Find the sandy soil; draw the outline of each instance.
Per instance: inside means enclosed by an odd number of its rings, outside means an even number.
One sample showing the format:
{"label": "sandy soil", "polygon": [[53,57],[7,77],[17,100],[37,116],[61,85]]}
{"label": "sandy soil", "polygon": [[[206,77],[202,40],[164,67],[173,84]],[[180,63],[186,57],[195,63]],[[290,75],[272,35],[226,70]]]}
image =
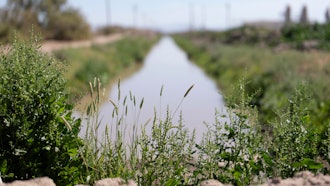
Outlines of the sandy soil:
{"label": "sandy soil", "polygon": [[[89,47],[94,44],[104,44],[114,42],[119,40],[123,38],[125,34],[119,33],[109,35],[105,36],[95,36],[91,39],[90,40],[70,41],[62,41],[50,40],[46,41],[43,43],[41,45],[40,51],[46,53],[50,53],[54,51],[69,48]],[[3,44],[5,45],[0,45],[0,52],[6,54],[10,49],[10,45],[8,44]]]}
{"label": "sandy soil", "polygon": [[116,34],[112,34],[107,36],[96,36],[91,39],[91,40],[71,41],[47,41],[43,43],[40,49],[40,51],[47,53],[50,53],[56,50],[58,50],[68,48],[88,47],[89,47],[94,44],[104,44],[117,41],[123,37],[123,34],[117,33]]}

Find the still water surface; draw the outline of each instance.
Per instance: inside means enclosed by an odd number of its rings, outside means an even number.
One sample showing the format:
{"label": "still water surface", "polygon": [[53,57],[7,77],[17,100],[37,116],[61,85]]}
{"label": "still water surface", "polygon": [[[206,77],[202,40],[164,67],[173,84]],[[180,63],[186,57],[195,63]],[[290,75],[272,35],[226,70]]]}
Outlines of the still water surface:
{"label": "still water surface", "polygon": [[[170,115],[175,115],[173,121],[175,124],[179,119],[180,112],[182,112],[184,126],[190,130],[196,129],[196,136],[197,140],[201,138],[202,134],[207,131],[204,122],[212,123],[214,119],[215,110],[224,111],[224,105],[222,97],[217,88],[215,83],[211,79],[207,77],[201,69],[188,60],[186,53],[180,49],[171,37],[163,37],[152,49],[145,59],[144,65],[140,70],[130,77],[121,80],[120,87],[120,101],[118,101],[118,88],[117,84],[113,85],[109,97],[123,110],[122,114],[125,113],[125,107],[123,106],[123,101],[126,95],[126,105],[128,105],[128,114],[125,118],[127,126],[135,124],[140,126],[150,120],[149,127],[152,123],[155,111],[158,117],[165,119],[167,108],[169,109]],[[101,110],[103,125],[113,122],[112,113],[114,106],[109,102],[102,105]],[[187,96],[182,100],[187,90],[192,84],[194,86]],[[130,103],[130,95],[135,96],[135,102],[136,106],[134,108],[134,101]],[[142,99],[144,99],[142,108],[138,109]],[[162,97],[160,94],[163,85]],[[180,106],[177,110],[178,104]]]}

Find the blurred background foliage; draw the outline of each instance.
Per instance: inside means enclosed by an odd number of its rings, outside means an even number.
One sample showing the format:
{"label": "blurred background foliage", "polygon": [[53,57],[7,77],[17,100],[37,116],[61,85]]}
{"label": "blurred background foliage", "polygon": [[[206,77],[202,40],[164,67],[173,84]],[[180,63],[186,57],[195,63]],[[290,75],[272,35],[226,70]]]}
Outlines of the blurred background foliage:
{"label": "blurred background foliage", "polygon": [[90,27],[78,10],[70,7],[66,5],[67,1],[65,0],[7,0],[6,6],[2,7],[0,10],[0,42],[8,42],[14,38],[13,33],[15,33],[15,37],[19,39],[28,39],[31,35],[27,30],[34,30],[34,32],[43,36],[43,39],[70,40],[86,39],[90,37]]}

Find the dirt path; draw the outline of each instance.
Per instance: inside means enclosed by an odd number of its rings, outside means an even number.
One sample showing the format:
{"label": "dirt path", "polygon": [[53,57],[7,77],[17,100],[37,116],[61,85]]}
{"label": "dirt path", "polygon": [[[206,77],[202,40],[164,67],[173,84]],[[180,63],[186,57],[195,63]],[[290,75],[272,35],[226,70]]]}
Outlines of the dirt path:
{"label": "dirt path", "polygon": [[94,37],[90,40],[74,41],[47,41],[43,43],[40,49],[40,51],[44,52],[45,53],[50,53],[56,50],[58,50],[68,48],[69,48],[90,47],[91,45],[96,44],[104,44],[117,41],[122,38],[123,38],[123,34],[117,33],[118,34],[113,34],[106,36],[98,36]]}

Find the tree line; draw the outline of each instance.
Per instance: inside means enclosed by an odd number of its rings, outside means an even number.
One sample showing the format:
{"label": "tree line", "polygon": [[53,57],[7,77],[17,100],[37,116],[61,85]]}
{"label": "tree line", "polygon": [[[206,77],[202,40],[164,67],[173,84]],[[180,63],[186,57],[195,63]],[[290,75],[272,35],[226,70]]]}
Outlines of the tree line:
{"label": "tree line", "polygon": [[[308,9],[306,5],[304,5],[302,9],[300,14],[299,21],[298,23],[304,25],[310,24],[310,21],[308,17]],[[284,19],[285,25],[289,25],[293,23],[291,16],[291,7],[288,5],[285,10],[284,15]],[[329,23],[330,21],[330,10],[328,9],[326,9],[325,12],[325,17],[326,23]]]}
{"label": "tree line", "polygon": [[[67,0],[7,0],[5,6],[0,9],[0,42],[7,42],[15,37],[21,39],[28,39],[31,35],[30,31],[40,34],[44,39],[67,40],[87,39],[90,35],[90,27],[79,11],[67,5]],[[12,36],[14,32],[16,36]]]}

